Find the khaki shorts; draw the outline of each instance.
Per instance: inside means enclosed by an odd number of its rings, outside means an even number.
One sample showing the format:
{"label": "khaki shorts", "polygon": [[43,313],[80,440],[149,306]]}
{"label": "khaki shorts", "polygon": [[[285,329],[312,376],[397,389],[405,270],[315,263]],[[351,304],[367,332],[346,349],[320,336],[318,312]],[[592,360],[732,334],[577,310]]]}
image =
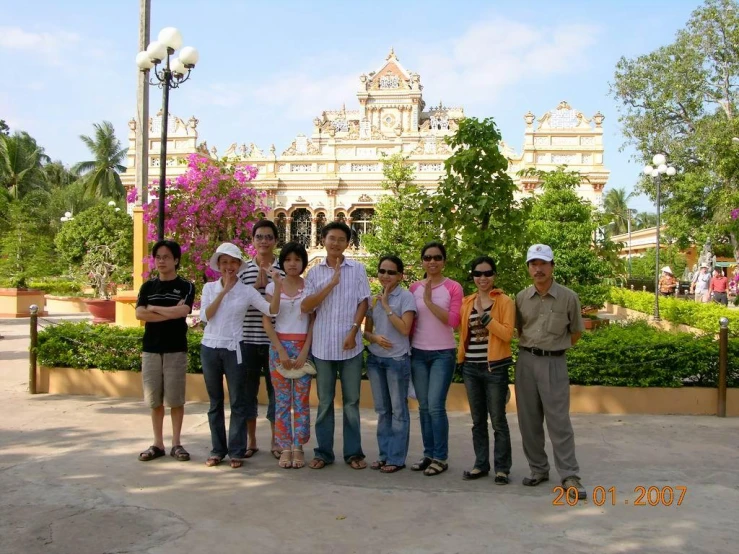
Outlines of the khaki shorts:
{"label": "khaki shorts", "polygon": [[185,403],[187,356],[187,352],[163,353],[165,354],[142,352],[142,371],[144,396],[145,401],[151,409],[159,408],[163,404],[168,407],[183,407]]}

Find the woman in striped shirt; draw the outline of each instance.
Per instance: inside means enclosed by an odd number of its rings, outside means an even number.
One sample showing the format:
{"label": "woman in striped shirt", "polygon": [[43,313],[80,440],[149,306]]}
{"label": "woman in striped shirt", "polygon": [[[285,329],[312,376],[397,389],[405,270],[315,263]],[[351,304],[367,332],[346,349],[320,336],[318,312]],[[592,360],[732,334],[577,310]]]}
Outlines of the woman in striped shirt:
{"label": "woman in striped shirt", "polygon": [[490,256],[480,256],[471,262],[471,277],[478,291],[465,297],[462,304],[459,343],[456,362],[463,364],[463,374],[473,423],[472,434],[476,461],[473,470],[463,472],[463,479],[468,480],[477,479],[488,475],[490,471],[487,417],[489,411],[494,433],[494,456],[495,484],[506,485],[512,462],[510,434],[505,409],[509,386],[509,368],[512,364],[511,341],[515,324],[515,303],[499,289],[494,288],[496,269],[495,261]]}

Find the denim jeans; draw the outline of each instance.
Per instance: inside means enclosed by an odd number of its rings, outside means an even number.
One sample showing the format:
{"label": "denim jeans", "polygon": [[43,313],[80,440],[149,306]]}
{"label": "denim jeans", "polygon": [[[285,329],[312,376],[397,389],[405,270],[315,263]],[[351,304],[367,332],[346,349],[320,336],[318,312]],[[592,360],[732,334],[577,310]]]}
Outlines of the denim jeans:
{"label": "denim jeans", "polygon": [[372,390],[375,411],[378,415],[377,430],[377,438],[379,450],[379,460],[385,461],[389,465],[400,466],[405,464],[408,449],[410,425],[410,419],[407,400],[410,377],[410,358],[407,354],[397,358],[385,357],[379,357],[369,353],[367,360],[367,371]]}
{"label": "denim jeans", "polygon": [[242,354],[242,362],[246,375],[247,415],[247,420],[253,420],[257,418],[258,414],[258,395],[260,384],[260,378],[264,375],[268,398],[267,419],[271,422],[275,422],[275,395],[273,386],[271,381],[269,365],[269,345],[249,344],[241,341],[240,346]]}
{"label": "denim jeans", "polygon": [[474,467],[482,471],[490,471],[489,450],[488,413],[489,413],[494,433],[494,472],[510,473],[512,462],[512,451],[510,433],[505,410],[509,382],[508,367],[502,367],[489,372],[487,362],[479,363],[464,362],[463,373],[473,424],[472,430],[473,446],[476,458]]}
{"label": "denim jeans", "polygon": [[[223,458],[228,454],[231,459],[240,459],[245,457],[247,443],[247,432],[246,428],[247,414],[246,373],[241,365],[237,363],[236,352],[223,348],[212,348],[201,345],[201,360],[206,388],[210,399],[208,414],[212,445],[211,455]],[[224,408],[224,395],[223,380],[224,374],[228,386],[230,411],[228,442],[226,438]]]}
{"label": "denim jeans", "polygon": [[321,459],[328,464],[333,463],[335,459],[333,448],[335,424],[334,409],[334,402],[337,374],[340,378],[343,401],[343,453],[344,461],[348,462],[350,458],[355,456],[364,458],[361,446],[359,403],[362,369],[362,352],[355,357],[345,360],[322,360],[318,358],[314,358],[317,374],[317,391],[319,403],[315,426],[315,434],[318,446],[314,450],[315,457]]}
{"label": "denim jeans", "polygon": [[445,461],[448,457],[448,441],[449,427],[446,409],[446,400],[456,364],[456,349],[437,350],[433,351],[412,348],[411,358],[412,378],[419,405],[421,430],[424,449],[424,457]]}

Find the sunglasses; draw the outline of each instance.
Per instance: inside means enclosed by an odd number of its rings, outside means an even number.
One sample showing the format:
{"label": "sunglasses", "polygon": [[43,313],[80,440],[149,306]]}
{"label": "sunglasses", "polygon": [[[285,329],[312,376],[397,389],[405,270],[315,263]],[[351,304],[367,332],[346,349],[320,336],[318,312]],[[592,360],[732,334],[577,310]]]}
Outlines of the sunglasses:
{"label": "sunglasses", "polygon": [[473,277],[491,277],[495,275],[495,271],[494,270],[490,270],[482,271],[473,270],[471,273]]}
{"label": "sunglasses", "polygon": [[393,270],[380,268],[379,270],[378,268],[378,274],[383,275],[387,274],[387,275],[391,276],[395,276],[399,273],[397,270]]}
{"label": "sunglasses", "polygon": [[426,262],[435,261],[440,262],[438,261],[443,261],[444,259],[443,255],[439,254],[437,255],[424,255],[422,256],[422,260]]}

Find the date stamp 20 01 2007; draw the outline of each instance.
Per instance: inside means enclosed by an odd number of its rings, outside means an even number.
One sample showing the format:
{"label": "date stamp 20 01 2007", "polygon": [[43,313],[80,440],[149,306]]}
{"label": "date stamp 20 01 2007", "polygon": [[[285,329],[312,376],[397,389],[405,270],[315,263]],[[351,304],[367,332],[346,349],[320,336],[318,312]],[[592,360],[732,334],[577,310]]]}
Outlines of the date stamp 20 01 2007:
{"label": "date stamp 20 01 2007", "polygon": [[[687,486],[665,486],[661,487],[653,486],[640,486],[634,487],[633,494],[637,496],[634,500],[624,499],[619,499],[616,487],[595,486],[592,491],[590,497],[594,505],[601,506],[608,504],[614,506],[619,504],[638,506],[681,506],[687,494]],[[561,486],[557,486],[552,489],[555,497],[552,502],[552,506],[576,506],[579,501],[576,490],[573,486],[567,489]]]}

